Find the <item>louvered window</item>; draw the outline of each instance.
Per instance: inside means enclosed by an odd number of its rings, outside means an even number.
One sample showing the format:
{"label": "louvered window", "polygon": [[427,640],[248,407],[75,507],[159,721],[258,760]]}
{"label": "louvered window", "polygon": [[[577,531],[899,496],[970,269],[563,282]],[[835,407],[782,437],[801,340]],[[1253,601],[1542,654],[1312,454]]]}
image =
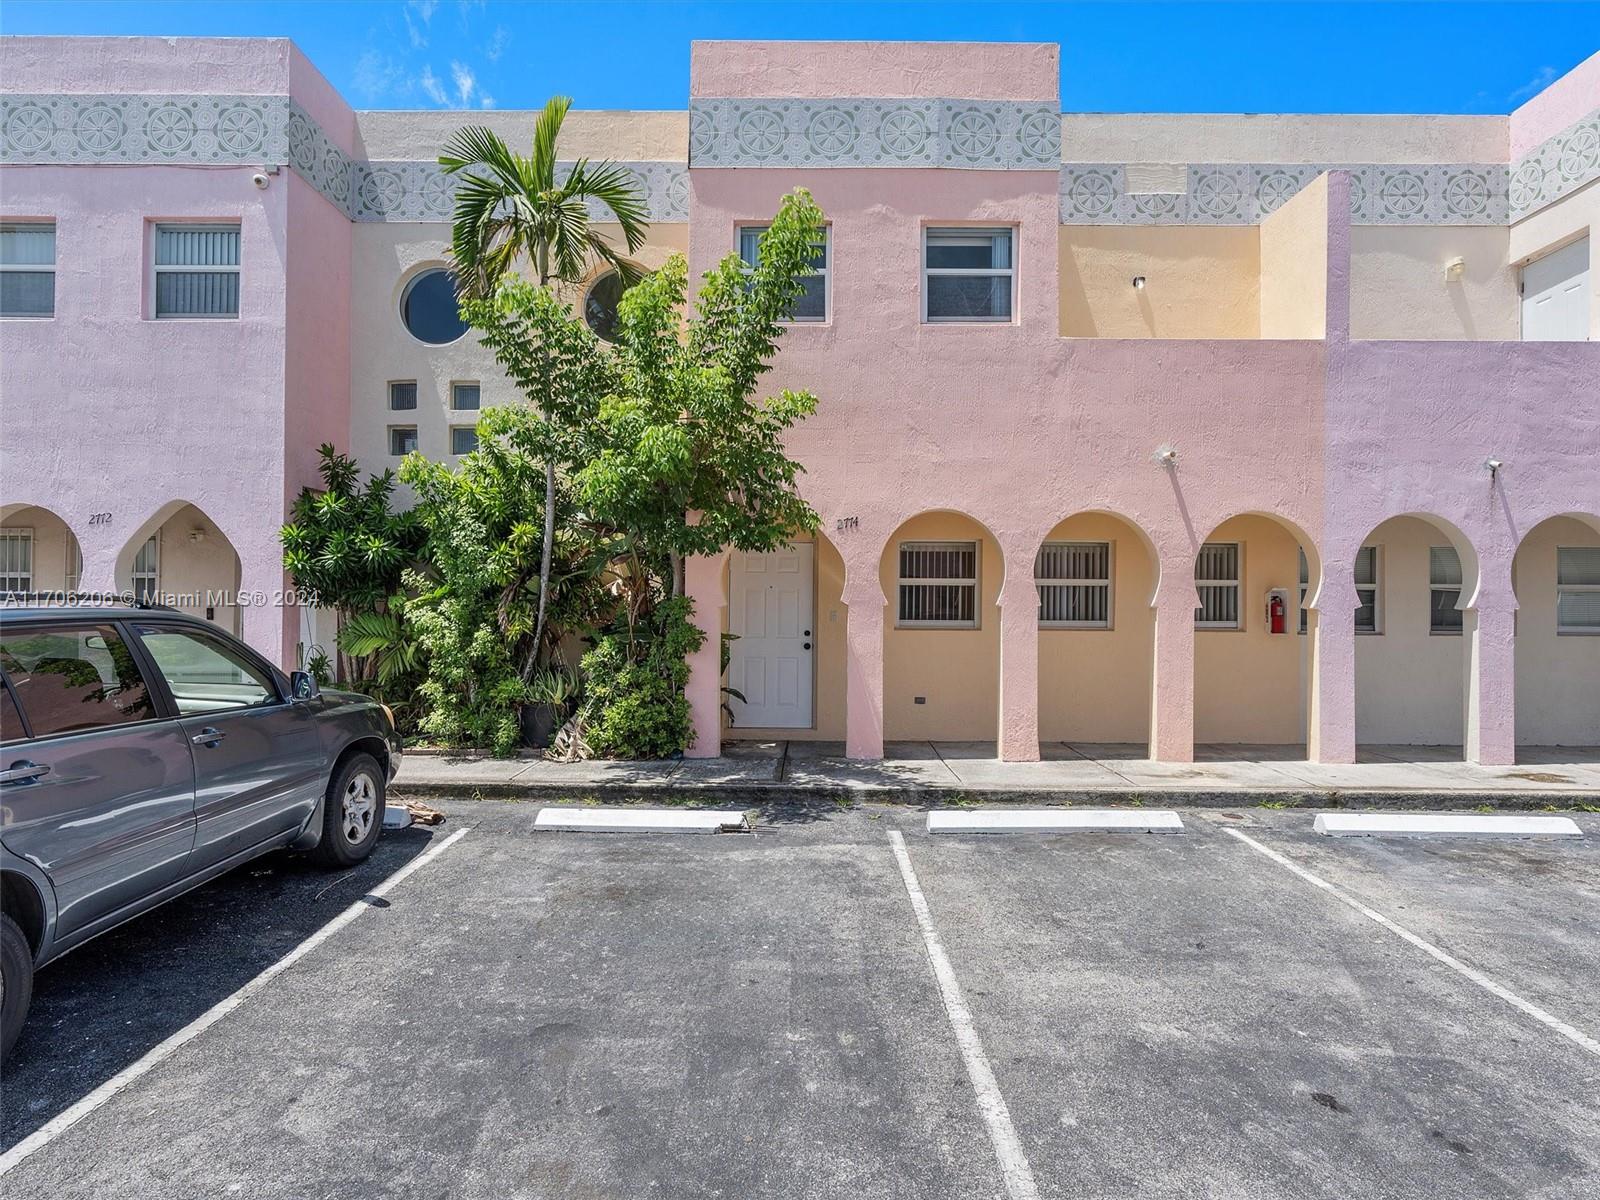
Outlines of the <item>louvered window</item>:
{"label": "louvered window", "polygon": [[155,230],[154,265],[154,315],[158,318],[237,318],[239,314],[240,280],[240,225],[211,224],[190,226],[158,225]]}
{"label": "louvered window", "polygon": [[976,542],[904,542],[899,546],[898,625],[917,627],[976,628],[977,622],[978,546]]}
{"label": "louvered window", "polygon": [[1559,547],[1557,551],[1557,632],[1568,634],[1600,634],[1600,547]]}
{"label": "louvered window", "polygon": [[1061,542],[1044,544],[1036,558],[1035,577],[1040,599],[1039,619],[1041,626],[1064,628],[1109,628],[1111,624],[1111,545],[1104,542]]}
{"label": "louvered window", "polygon": [[1239,543],[1207,543],[1202,546],[1196,559],[1195,576],[1201,606],[1196,611],[1196,627],[1202,629],[1240,629],[1241,549]]}
{"label": "louvered window", "polygon": [[1357,633],[1375,634],[1381,632],[1378,550],[1376,546],[1364,546],[1357,554],[1354,571],[1358,605],[1355,615],[1355,629]]}
{"label": "louvered window", "polygon": [[1462,585],[1462,568],[1458,552],[1451,546],[1436,546],[1429,549],[1430,591],[1430,634],[1459,635],[1463,629],[1462,614],[1458,607]]}

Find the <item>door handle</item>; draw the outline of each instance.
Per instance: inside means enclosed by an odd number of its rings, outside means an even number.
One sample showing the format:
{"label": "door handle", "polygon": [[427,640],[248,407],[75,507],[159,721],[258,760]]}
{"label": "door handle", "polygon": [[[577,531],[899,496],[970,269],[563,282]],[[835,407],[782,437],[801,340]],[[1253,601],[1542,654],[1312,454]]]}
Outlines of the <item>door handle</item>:
{"label": "door handle", "polygon": [[20,783],[33,781],[49,773],[52,768],[47,764],[43,765],[37,764],[24,760],[20,760],[4,771],[0,771],[0,783]]}
{"label": "door handle", "polygon": [[212,747],[216,745],[226,736],[225,732],[213,727],[204,727],[201,731],[190,738],[193,744]]}

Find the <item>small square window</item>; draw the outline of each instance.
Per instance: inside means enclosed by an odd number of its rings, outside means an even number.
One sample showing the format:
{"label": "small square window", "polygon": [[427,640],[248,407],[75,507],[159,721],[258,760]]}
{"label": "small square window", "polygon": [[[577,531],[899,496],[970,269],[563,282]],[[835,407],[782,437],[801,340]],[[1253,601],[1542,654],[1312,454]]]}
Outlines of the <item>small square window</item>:
{"label": "small square window", "polygon": [[389,449],[392,456],[403,456],[417,450],[418,446],[418,434],[416,426],[390,426],[389,431]]}
{"label": "small square window", "polygon": [[[789,312],[788,320],[798,323],[818,323],[828,320],[828,307],[830,256],[830,244],[829,231],[825,228],[820,242],[816,243],[812,274],[803,280],[804,291]],[[754,268],[758,262],[760,239],[767,232],[768,226],[740,227],[738,232],[740,257],[747,267]]]}
{"label": "small square window", "polygon": [[413,381],[394,381],[389,384],[389,408],[393,411],[406,411],[415,410],[417,406],[417,383]]}
{"label": "small square window", "polygon": [[453,383],[451,389],[451,406],[453,410],[464,411],[477,411],[480,407],[480,385],[476,383]]}
{"label": "small square window", "polygon": [[925,232],[922,297],[924,322],[1010,322],[1013,316],[1014,284],[1013,229],[929,229]]}
{"label": "small square window", "polygon": [[186,226],[156,225],[153,262],[153,311],[156,318],[215,318],[234,319],[239,316],[241,227],[237,224],[216,223]]}
{"label": "small square window", "polygon": [[54,222],[33,221],[0,224],[0,317],[49,318],[55,314],[56,228]]}
{"label": "small square window", "polygon": [[455,426],[450,428],[450,441],[451,453],[455,455],[467,454],[477,449],[478,445],[478,434],[475,426]]}

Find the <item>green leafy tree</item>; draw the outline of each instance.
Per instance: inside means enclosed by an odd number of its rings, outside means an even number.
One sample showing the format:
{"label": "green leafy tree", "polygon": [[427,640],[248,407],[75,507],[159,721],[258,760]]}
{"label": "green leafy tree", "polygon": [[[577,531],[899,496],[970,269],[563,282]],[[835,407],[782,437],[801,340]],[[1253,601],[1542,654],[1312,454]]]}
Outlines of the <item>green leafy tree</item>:
{"label": "green leafy tree", "polygon": [[[567,96],[550,98],[536,123],[530,156],[517,155],[499,136],[483,126],[462,128],[449,139],[438,161],[446,173],[461,176],[455,202],[451,250],[459,290],[466,298],[486,298],[525,260],[531,265],[542,288],[554,280],[576,283],[596,260],[609,265],[631,283],[639,270],[600,233],[590,218],[590,204],[598,205],[620,226],[628,255],[643,243],[647,229],[645,201],[634,173],[619,164],[578,159],[563,179],[557,180],[558,138],[572,102]],[[553,454],[545,460],[545,499],[540,571],[541,594],[535,621],[535,643],[541,641],[548,611],[543,592],[548,588],[554,545],[557,504],[556,462]]]}
{"label": "green leafy tree", "polygon": [[[315,603],[332,609],[341,634],[354,614],[385,611],[389,597],[400,589],[402,574],[421,546],[421,530],[411,511],[393,512],[394,473],[386,470],[361,482],[357,461],[325,443],[319,447],[321,489],[304,488],[292,508],[291,519],[280,531],[285,564],[298,590],[309,595]],[[339,680],[349,679],[352,672],[340,646],[336,668]]]}

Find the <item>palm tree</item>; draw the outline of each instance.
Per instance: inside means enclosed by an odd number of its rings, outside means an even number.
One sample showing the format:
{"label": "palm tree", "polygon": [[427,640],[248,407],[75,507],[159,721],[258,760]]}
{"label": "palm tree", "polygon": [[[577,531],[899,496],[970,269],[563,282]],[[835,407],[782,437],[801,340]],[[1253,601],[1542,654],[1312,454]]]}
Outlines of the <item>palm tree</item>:
{"label": "palm tree", "polygon": [[[577,283],[596,261],[607,264],[629,283],[638,277],[639,269],[591,225],[590,202],[605,208],[620,227],[628,255],[643,243],[647,229],[645,201],[630,170],[611,161],[577,160],[562,181],[557,179],[557,141],[572,100],[560,95],[549,99],[535,126],[531,157],[517,154],[495,133],[481,125],[460,129],[448,140],[438,161],[446,174],[464,173],[456,194],[451,251],[459,292],[473,298],[492,295],[500,280],[526,258],[543,287],[554,281]],[[546,461],[546,493],[535,645],[542,643],[553,550],[556,495],[554,456]]]}

